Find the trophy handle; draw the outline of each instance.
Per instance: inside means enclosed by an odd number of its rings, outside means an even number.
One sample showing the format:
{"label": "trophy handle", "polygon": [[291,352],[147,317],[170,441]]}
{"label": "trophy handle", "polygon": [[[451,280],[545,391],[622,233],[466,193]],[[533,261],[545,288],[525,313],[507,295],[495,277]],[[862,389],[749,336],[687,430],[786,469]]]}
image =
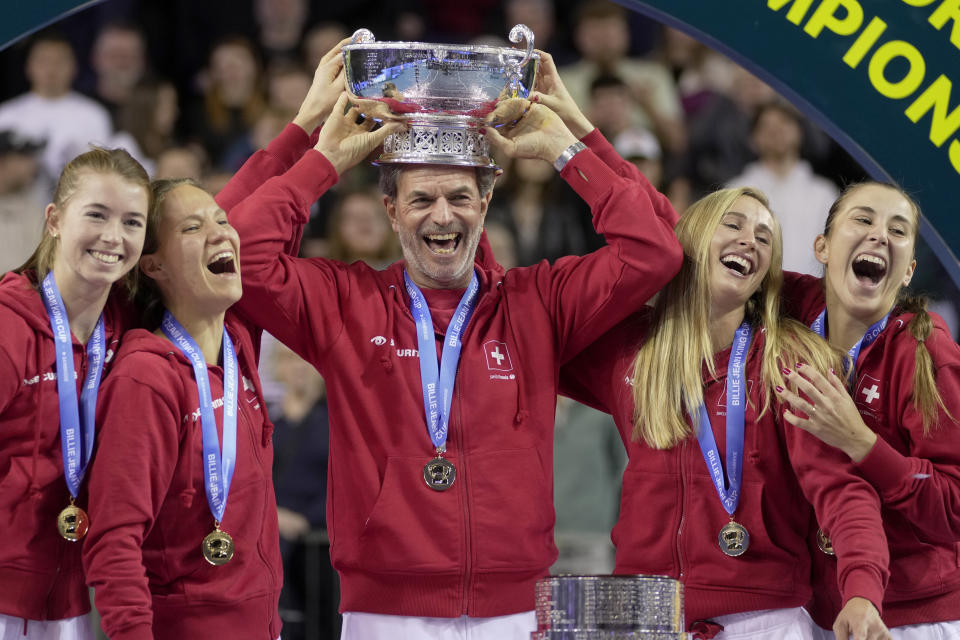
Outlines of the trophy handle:
{"label": "trophy handle", "polygon": [[375,42],[374,34],[369,30],[365,28],[360,28],[354,32],[351,38],[350,44],[362,44]]}
{"label": "trophy handle", "polygon": [[517,44],[524,40],[526,41],[526,50],[522,59],[517,63],[507,63],[507,72],[509,76],[509,84],[511,97],[518,97],[521,83],[520,70],[528,63],[532,56],[534,48],[534,33],[530,28],[522,24],[517,24],[511,30],[508,37],[510,42]]}
{"label": "trophy handle", "polygon": [[530,28],[523,24],[517,24],[511,30],[508,37],[510,42],[517,44],[524,40],[526,41],[526,51],[524,56],[520,62],[515,66],[517,70],[525,66],[532,56],[534,48],[534,33]]}

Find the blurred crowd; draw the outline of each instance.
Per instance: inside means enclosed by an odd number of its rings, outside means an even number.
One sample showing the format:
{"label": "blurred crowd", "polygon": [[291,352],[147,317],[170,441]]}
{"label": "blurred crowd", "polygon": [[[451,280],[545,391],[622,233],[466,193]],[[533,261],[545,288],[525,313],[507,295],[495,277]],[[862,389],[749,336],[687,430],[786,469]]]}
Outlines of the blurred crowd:
{"label": "blurred crowd", "polygon": [[[690,37],[603,0],[403,0],[359,0],[337,3],[314,0],[107,0],[76,13],[0,53],[0,273],[20,265],[39,240],[44,208],[64,163],[92,142],[128,148],[154,178],[193,177],[215,193],[254,151],[266,145],[295,115],[322,54],[359,27],[367,27],[381,40],[429,41],[507,46],[506,35],[517,22],[530,26],[537,46],[553,54],[568,90],[623,157],[636,163],[679,209],[718,187],[752,185],[765,191],[784,229],[784,269],[819,274],[810,248],[840,187],[866,175],[843,150],[756,76]],[[326,450],[326,412],[322,379],[279,346],[265,363],[272,385],[270,415],[277,424],[277,487],[288,575],[304,573],[303,551],[291,548],[312,531],[323,545]],[[609,417],[598,418],[582,407],[562,404],[558,416],[557,477],[576,481],[557,484],[559,569],[590,573],[613,567],[609,531],[615,520],[623,453]],[[604,241],[593,232],[589,213],[548,163],[534,160],[505,161],[485,225],[497,259],[507,268],[593,251]],[[387,220],[373,169],[356,169],[316,204],[301,253],[385,266],[400,257],[399,246]],[[922,242],[917,255],[925,281],[913,284],[941,301],[937,310],[956,326],[954,307],[960,294]],[[306,598],[302,584],[298,593],[285,592],[287,624],[283,636],[297,637]]]}

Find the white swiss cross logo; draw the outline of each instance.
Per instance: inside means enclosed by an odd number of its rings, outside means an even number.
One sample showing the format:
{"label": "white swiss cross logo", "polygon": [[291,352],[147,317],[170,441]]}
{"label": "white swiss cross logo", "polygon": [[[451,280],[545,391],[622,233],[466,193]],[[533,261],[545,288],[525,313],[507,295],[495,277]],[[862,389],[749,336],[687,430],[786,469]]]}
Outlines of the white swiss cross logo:
{"label": "white swiss cross logo", "polygon": [[512,361],[509,354],[506,343],[493,340],[484,343],[484,350],[488,369],[498,371],[513,371],[513,366]]}
{"label": "white swiss cross logo", "polygon": [[863,375],[859,383],[859,387],[857,391],[856,399],[858,403],[863,404],[870,407],[874,401],[880,399],[880,380],[867,375]]}

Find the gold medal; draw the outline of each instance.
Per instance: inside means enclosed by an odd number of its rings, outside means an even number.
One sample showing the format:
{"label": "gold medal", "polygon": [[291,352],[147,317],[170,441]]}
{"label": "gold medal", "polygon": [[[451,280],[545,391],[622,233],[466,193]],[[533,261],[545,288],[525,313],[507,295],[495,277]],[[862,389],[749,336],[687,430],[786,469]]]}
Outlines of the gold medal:
{"label": "gold medal", "polygon": [[450,461],[439,456],[426,463],[423,471],[423,475],[427,486],[436,491],[447,491],[453,484],[456,477],[456,468]]}
{"label": "gold medal", "polygon": [[234,543],[231,536],[219,528],[219,522],[217,522],[213,531],[205,537],[201,545],[203,556],[211,565],[218,566],[224,565],[230,561],[234,555]]}
{"label": "gold medal", "polygon": [[818,529],[817,536],[817,541],[819,549],[825,554],[829,556],[836,556],[832,541],[824,532],[822,529]]}
{"label": "gold medal", "polygon": [[720,531],[718,538],[719,545],[724,554],[733,557],[737,557],[745,553],[749,546],[749,533],[745,527],[731,519]]}
{"label": "gold medal", "polygon": [[85,511],[79,507],[75,506],[71,497],[70,504],[60,512],[57,518],[57,527],[61,536],[68,541],[75,542],[85,537],[89,528],[89,518]]}

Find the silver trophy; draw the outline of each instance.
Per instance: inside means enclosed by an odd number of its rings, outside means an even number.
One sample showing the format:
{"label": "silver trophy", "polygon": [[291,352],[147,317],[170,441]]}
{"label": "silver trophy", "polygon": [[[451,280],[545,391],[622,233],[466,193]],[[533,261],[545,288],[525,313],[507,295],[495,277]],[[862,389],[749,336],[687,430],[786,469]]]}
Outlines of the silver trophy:
{"label": "silver trophy", "polygon": [[410,125],[406,131],[388,136],[378,163],[423,163],[468,166],[493,166],[487,142],[479,131],[485,118],[502,98],[527,97],[532,89],[540,55],[534,51],[534,35],[528,27],[517,24],[509,33],[510,42],[525,42],[525,51],[509,47],[453,45],[412,42],[376,42],[372,33],[366,29],[356,30],[350,44],[343,47],[343,53],[347,90],[352,97],[380,101],[392,114],[401,116]]}
{"label": "silver trophy", "polygon": [[688,637],[684,630],[682,586],[677,580],[659,576],[591,576],[559,575],[538,580],[536,591],[536,611],[538,630],[531,634],[531,640],[681,640]]}

